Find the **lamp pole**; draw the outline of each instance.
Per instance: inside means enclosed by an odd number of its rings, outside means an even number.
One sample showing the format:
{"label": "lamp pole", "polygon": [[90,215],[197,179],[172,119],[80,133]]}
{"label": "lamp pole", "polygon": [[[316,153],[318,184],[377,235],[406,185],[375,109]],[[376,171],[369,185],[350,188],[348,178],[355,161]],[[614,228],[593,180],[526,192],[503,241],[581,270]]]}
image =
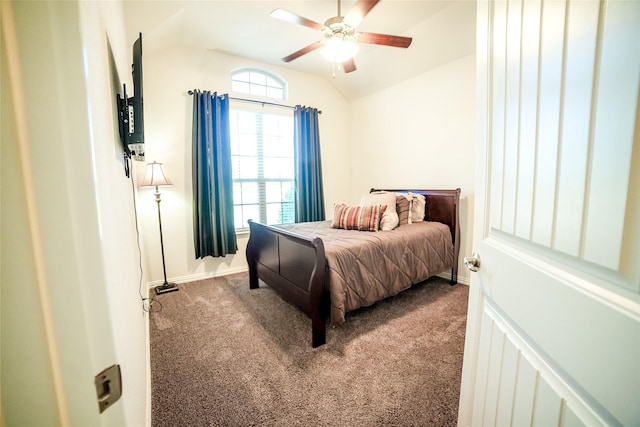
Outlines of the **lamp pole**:
{"label": "lamp pole", "polygon": [[162,258],[163,272],[164,282],[162,285],[155,287],[156,294],[160,294],[180,290],[175,283],[169,283],[167,280],[165,257],[164,251],[163,236],[160,205],[161,199],[161,194],[159,191],[158,186],[155,186],[155,198],[157,203],[158,217]]}
{"label": "lamp pole", "polygon": [[160,294],[179,290],[176,284],[167,281],[166,267],[164,249],[163,235],[160,204],[161,200],[161,194],[158,187],[161,185],[172,185],[165,175],[161,163],[154,162],[148,164],[146,175],[141,186],[146,187],[155,187],[155,199],[157,204],[161,249],[163,272],[163,276],[164,280],[163,284],[155,287],[156,294]]}
{"label": "lamp pole", "polygon": [[162,260],[164,281],[163,285],[159,286],[155,288],[156,293],[160,293],[173,291],[177,291],[178,289],[177,285],[173,283],[169,283],[167,280],[166,268],[164,251],[163,236],[160,205],[161,199],[161,194],[159,190],[157,185],[155,188],[155,196],[157,204],[160,237]]}

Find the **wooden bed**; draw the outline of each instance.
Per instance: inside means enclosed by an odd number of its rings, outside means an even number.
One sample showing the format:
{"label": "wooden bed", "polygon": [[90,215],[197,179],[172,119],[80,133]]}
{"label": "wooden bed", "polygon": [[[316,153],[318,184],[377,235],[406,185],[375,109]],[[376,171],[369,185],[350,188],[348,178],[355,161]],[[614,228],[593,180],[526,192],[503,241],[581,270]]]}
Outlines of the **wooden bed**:
{"label": "wooden bed", "polygon": [[[329,278],[327,260],[322,238],[306,236],[279,228],[249,221],[250,236],[246,251],[250,280],[250,289],[259,288],[260,279],[273,289],[285,300],[296,306],[310,317],[312,322],[312,346],[316,347],[326,343],[326,329],[330,308]],[[459,225],[459,204],[460,188],[452,190],[380,190],[372,189],[371,192],[381,191],[422,194],[426,197],[425,221],[436,221],[447,225],[451,233],[453,252],[453,259],[450,282],[452,286],[457,283],[460,232]]]}

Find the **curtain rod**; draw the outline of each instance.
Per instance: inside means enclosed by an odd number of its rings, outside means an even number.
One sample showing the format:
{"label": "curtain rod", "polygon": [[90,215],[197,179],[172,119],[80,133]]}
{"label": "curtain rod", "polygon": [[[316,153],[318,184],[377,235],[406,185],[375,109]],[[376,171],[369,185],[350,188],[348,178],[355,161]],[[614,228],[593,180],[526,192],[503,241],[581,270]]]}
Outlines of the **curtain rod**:
{"label": "curtain rod", "polygon": [[[229,96],[230,101],[231,100],[243,102],[253,103],[262,105],[263,107],[266,105],[280,107],[284,108],[295,109],[295,107],[289,105],[270,102],[250,99],[233,97]],[[189,89],[188,94],[193,95],[194,91]],[[322,114],[322,110],[318,110],[318,114]]]}

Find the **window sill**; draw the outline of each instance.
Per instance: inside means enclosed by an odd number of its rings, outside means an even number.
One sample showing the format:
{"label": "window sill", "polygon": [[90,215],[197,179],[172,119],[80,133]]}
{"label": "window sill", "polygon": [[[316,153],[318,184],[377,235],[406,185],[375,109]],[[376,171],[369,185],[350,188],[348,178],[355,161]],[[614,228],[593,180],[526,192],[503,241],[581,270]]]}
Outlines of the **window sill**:
{"label": "window sill", "polygon": [[244,228],[240,229],[237,229],[235,230],[236,236],[240,237],[241,236],[248,236],[250,233],[250,229],[248,228]]}

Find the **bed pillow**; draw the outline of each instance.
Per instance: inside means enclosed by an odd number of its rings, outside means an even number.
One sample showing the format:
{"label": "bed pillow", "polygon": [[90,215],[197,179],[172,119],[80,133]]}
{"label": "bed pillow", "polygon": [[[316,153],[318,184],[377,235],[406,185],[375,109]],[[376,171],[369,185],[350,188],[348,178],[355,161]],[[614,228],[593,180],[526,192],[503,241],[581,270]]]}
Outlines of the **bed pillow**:
{"label": "bed pillow", "polygon": [[424,221],[425,216],[426,200],[424,195],[409,192],[408,194],[412,199],[410,212],[411,222],[419,222]]}
{"label": "bed pillow", "polygon": [[350,207],[344,204],[336,204],[334,208],[334,214],[331,227],[350,230],[367,231],[378,231],[382,215],[386,207],[379,205]]}
{"label": "bed pillow", "polygon": [[398,226],[399,220],[396,210],[396,198],[395,193],[391,192],[378,191],[366,194],[362,196],[360,201],[359,206],[366,206],[381,205],[386,207],[380,223],[380,230],[387,231],[391,230]]}
{"label": "bed pillow", "polygon": [[398,215],[399,221],[399,225],[411,224],[410,217],[410,202],[407,195],[399,193],[396,196],[396,210]]}

